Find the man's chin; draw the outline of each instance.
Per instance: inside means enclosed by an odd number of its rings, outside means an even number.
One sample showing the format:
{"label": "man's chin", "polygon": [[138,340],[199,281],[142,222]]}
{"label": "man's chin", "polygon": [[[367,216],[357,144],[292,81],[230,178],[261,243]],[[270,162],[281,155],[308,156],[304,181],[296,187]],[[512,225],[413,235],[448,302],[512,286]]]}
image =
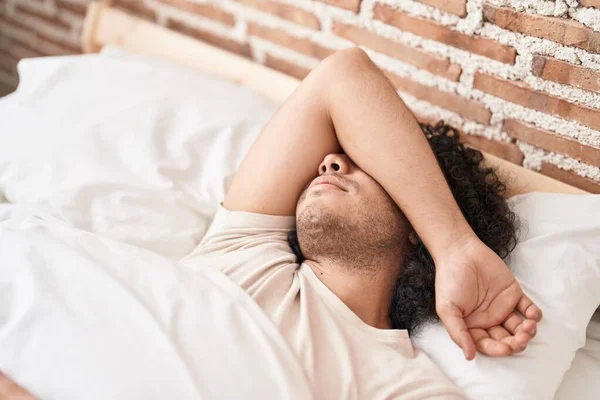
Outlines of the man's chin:
{"label": "man's chin", "polygon": [[329,196],[319,195],[314,195],[308,194],[303,200],[301,204],[305,207],[318,208],[331,208],[336,206],[339,202]]}
{"label": "man's chin", "polygon": [[327,220],[337,219],[340,211],[340,207],[338,203],[322,197],[312,197],[308,196],[303,202],[298,214],[299,218],[304,217],[312,223],[316,223],[320,221]]}

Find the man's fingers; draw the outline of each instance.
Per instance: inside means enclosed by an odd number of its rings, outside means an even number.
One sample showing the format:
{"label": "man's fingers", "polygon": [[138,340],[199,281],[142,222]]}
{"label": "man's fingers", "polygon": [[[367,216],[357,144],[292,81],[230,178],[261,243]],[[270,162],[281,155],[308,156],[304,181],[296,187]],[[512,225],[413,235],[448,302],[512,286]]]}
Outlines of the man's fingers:
{"label": "man's fingers", "polygon": [[520,331],[528,333],[532,337],[536,336],[537,330],[537,325],[534,320],[526,319],[524,320],[522,316],[518,315],[516,312],[512,312],[508,317],[502,324],[509,333],[513,335]]}
{"label": "man's fingers", "polygon": [[514,353],[519,353],[525,350],[531,340],[531,336],[524,332],[517,332],[514,336],[510,336],[503,339],[503,342],[507,343],[511,348]]}
{"label": "man's fingers", "polygon": [[512,312],[505,320],[502,324],[511,334],[514,334],[517,330],[517,329],[523,322],[523,318],[519,315],[514,312]]}
{"label": "man's fingers", "polygon": [[506,338],[511,336],[511,334],[508,330],[501,326],[497,326],[487,329],[487,332],[492,339],[499,341]]}
{"label": "man's fingers", "polygon": [[528,319],[531,319],[539,322],[542,318],[542,312],[540,308],[535,305],[529,297],[523,294],[519,301],[517,305],[517,310]]}
{"label": "man's fingers", "polygon": [[506,344],[509,346],[512,353],[518,353],[524,351],[529,343],[531,336],[525,332],[520,331],[515,334],[511,334],[508,330],[501,326],[497,326],[487,329],[487,331],[490,337],[495,340]]}
{"label": "man's fingers", "polygon": [[503,356],[508,356],[511,352],[511,348],[508,344],[498,340],[493,339],[487,331],[483,329],[478,328],[474,328],[469,330],[472,337],[475,342],[477,350],[483,354],[494,357]]}
{"label": "man's fingers", "polygon": [[468,330],[464,320],[458,309],[454,308],[450,310],[437,311],[440,318],[444,324],[454,342],[462,349],[466,359],[471,361],[475,356],[476,351],[475,344]]}
{"label": "man's fingers", "polygon": [[495,357],[500,356],[507,356],[514,353],[518,353],[525,350],[531,338],[531,336],[524,332],[518,332],[514,335],[512,335],[503,327],[497,326],[486,330],[477,328],[469,330],[475,342],[477,350],[486,355]]}

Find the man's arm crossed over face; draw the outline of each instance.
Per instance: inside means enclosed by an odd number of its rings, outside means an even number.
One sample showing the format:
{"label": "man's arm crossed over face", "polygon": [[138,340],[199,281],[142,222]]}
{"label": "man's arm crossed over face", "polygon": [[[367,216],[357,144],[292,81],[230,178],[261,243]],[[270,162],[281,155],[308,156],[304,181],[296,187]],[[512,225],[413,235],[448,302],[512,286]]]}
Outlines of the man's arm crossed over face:
{"label": "man's arm crossed over face", "polygon": [[[398,205],[433,256],[436,266],[436,309],[454,341],[462,348],[467,358],[473,359],[476,349],[490,355],[505,355],[522,350],[535,333],[535,321],[541,319],[541,312],[527,297],[501,259],[478,239],[466,221],[454,199],[432,151],[415,118],[400,98],[390,82],[361,49],[353,48],[334,53],[313,70],[278,110],[247,154],[224,201],[224,207],[231,210],[276,215],[295,215],[299,195],[319,173],[317,168],[327,154],[344,152],[359,168],[377,181]],[[527,320],[515,313],[515,308],[523,314]]]}

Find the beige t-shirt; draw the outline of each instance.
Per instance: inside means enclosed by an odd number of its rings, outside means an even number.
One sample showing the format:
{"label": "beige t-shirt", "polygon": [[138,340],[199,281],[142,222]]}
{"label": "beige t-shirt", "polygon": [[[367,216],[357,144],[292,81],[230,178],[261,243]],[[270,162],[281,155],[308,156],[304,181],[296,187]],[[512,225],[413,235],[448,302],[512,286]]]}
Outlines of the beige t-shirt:
{"label": "beige t-shirt", "polygon": [[297,263],[295,256],[287,241],[287,233],[295,227],[295,218],[230,211],[220,206],[213,223],[199,246],[182,261],[188,265],[217,268],[234,281],[251,296],[271,319],[287,341],[302,366],[315,398],[320,400],[363,399],[367,400],[390,399],[465,399],[464,395],[422,351],[414,349],[406,330],[383,330],[367,325],[321,282],[308,265]]}

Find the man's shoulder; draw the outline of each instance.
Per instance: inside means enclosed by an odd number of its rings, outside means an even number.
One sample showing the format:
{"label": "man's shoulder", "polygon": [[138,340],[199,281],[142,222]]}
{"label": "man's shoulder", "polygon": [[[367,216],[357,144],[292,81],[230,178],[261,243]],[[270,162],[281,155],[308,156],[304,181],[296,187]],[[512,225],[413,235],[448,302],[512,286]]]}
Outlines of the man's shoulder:
{"label": "man's shoulder", "polygon": [[281,231],[289,231],[295,229],[296,223],[296,217],[292,215],[287,216],[266,214],[246,211],[242,210],[234,210],[225,208],[222,203],[220,203],[210,228],[214,226],[231,229],[257,229]]}
{"label": "man's shoulder", "polygon": [[297,259],[288,242],[288,233],[294,226],[294,217],[282,217],[228,210],[220,206],[209,230],[195,249],[181,261],[185,264],[192,265],[196,268],[213,268],[221,271],[241,286],[246,290],[258,284],[272,274],[283,269],[290,270],[286,267],[293,263],[295,269]]}

